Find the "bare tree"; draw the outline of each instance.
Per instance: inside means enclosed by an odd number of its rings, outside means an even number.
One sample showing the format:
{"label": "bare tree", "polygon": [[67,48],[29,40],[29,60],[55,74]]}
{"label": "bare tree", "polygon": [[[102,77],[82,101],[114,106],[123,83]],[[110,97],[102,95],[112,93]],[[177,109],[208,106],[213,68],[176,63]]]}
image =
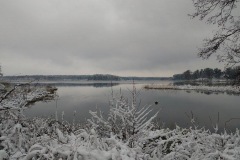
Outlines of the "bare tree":
{"label": "bare tree", "polygon": [[199,50],[198,54],[202,59],[207,59],[213,54],[217,54],[218,60],[221,62],[226,62],[226,65],[231,66],[235,65],[240,63],[240,21],[239,10],[236,9],[238,4],[239,0],[192,0],[195,8],[195,12],[191,15],[193,18],[198,17],[202,20],[206,19],[209,24],[218,24],[218,29],[212,37],[205,39],[203,45]]}

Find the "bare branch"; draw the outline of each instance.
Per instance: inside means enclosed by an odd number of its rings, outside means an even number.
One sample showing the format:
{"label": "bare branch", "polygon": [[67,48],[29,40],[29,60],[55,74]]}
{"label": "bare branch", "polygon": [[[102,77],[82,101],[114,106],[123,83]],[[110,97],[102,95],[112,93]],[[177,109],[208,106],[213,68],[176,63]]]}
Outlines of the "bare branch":
{"label": "bare branch", "polygon": [[[196,12],[189,16],[193,17],[191,18],[199,17],[201,20],[206,19],[208,23],[213,24],[218,24],[219,29],[212,38],[205,39],[203,46],[199,50],[198,56],[204,59],[208,59],[212,54],[218,53],[218,58],[219,62],[227,62],[227,65],[231,64],[229,65],[240,63],[240,17],[238,14],[237,16],[232,14],[234,9],[238,8],[237,7],[236,3],[240,1],[237,0],[193,0],[193,2]],[[218,52],[221,51],[221,53]]]}

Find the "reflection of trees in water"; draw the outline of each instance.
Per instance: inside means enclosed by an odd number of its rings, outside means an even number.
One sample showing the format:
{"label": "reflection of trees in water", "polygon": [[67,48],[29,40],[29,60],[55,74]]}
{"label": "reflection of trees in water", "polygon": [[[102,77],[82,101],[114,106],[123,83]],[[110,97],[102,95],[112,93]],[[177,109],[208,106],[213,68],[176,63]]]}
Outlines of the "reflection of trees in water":
{"label": "reflection of trees in water", "polygon": [[236,83],[233,83],[236,81],[223,81],[225,82],[221,81],[175,81],[174,80],[173,85],[179,86],[184,85],[201,86],[199,85],[214,86],[221,86],[232,85],[236,85]]}
{"label": "reflection of trees in water", "polygon": [[[110,87],[119,85],[119,83],[93,83],[93,87],[99,88],[100,87]],[[91,85],[90,84],[90,86],[91,86]]]}
{"label": "reflection of trees in water", "polygon": [[228,92],[222,91],[223,92],[217,91],[210,91],[196,90],[185,90],[185,92],[190,93],[194,92],[197,93],[209,95],[213,95],[224,94],[238,96],[240,95],[240,93],[229,92],[228,90]]}
{"label": "reflection of trees in water", "polygon": [[73,87],[84,86],[82,87],[87,86],[91,86],[97,88],[106,87],[110,87],[119,85],[119,83],[33,83],[30,85],[45,86],[49,86],[64,87]]}
{"label": "reflection of trees in water", "polygon": [[[202,85],[207,86],[229,86],[234,85],[234,82],[235,81],[228,81],[220,82],[222,81],[217,82],[205,81],[176,81],[172,83],[174,84],[173,85],[179,86],[183,85],[200,86]],[[215,94],[213,95],[223,94],[239,96],[240,94],[240,93],[237,93],[229,91],[217,91],[201,90],[184,90],[188,93],[192,93],[193,92],[209,95]],[[235,85],[237,87],[240,89],[240,85],[237,86]]]}

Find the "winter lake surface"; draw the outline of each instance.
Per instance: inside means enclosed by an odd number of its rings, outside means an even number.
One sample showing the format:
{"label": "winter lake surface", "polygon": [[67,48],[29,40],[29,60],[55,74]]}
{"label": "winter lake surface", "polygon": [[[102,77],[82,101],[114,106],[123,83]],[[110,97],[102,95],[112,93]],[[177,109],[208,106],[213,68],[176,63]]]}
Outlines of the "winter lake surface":
{"label": "winter lake surface", "polygon": [[[164,127],[174,128],[176,124],[182,127],[189,127],[191,124],[191,119],[192,113],[195,118],[195,124],[200,127],[204,126],[208,129],[213,130],[213,125],[217,124],[219,112],[219,127],[221,130],[225,127],[225,122],[233,118],[240,118],[240,99],[239,95],[229,95],[225,93],[199,93],[195,91],[173,90],[149,90],[143,89],[143,86],[147,84],[167,84],[171,82],[167,81],[148,81],[146,82],[140,81],[135,84],[138,91],[137,101],[140,106],[151,105],[151,109],[153,110],[152,115],[159,111],[156,121],[160,122],[166,126]],[[90,118],[89,110],[95,111],[100,109],[107,116],[109,109],[109,101],[111,97],[112,90],[114,95],[118,98],[121,89],[123,96],[131,100],[131,91],[133,87],[130,81],[128,82],[117,82],[112,84],[112,88],[111,90],[111,84],[106,82],[81,82],[57,83],[53,84],[58,88],[57,94],[59,95],[58,101],[44,102],[39,102],[25,111],[25,114],[29,117],[36,117],[34,116],[42,117],[55,116],[56,112],[58,113],[58,118],[61,119],[64,111],[64,120],[72,122],[75,116],[75,121],[82,123],[86,121],[86,119]],[[240,128],[240,119],[234,119],[227,123],[226,125],[227,129],[233,131],[237,128]],[[76,116],[73,115],[76,110]]]}

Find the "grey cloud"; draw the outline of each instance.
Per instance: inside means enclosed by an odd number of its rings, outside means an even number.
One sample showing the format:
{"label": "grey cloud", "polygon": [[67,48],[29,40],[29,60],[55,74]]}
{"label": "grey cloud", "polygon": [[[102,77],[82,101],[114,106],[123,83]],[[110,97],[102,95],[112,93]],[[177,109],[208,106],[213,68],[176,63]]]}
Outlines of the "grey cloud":
{"label": "grey cloud", "polygon": [[[6,74],[16,74],[20,72],[27,74],[33,74],[38,72],[42,74],[75,74],[88,72],[90,74],[100,72],[116,74],[132,74],[142,76],[151,76],[152,74],[161,73],[164,68],[164,76],[170,76],[175,70],[174,65],[180,69],[187,69],[186,63],[192,62],[196,62],[195,67],[201,66],[201,62],[196,57],[197,45],[201,45],[202,39],[211,33],[214,28],[196,20],[190,20],[187,14],[193,12],[192,1],[182,1],[154,0],[150,1],[142,0],[114,0],[110,1],[106,0],[53,0],[43,1],[21,0],[16,1],[12,0],[5,1],[0,0],[0,55],[2,64]],[[50,67],[35,68],[33,72],[33,70],[30,64],[41,64],[48,61]],[[15,63],[8,62],[17,55],[23,60]],[[19,65],[23,65],[22,70],[19,70]]]}

